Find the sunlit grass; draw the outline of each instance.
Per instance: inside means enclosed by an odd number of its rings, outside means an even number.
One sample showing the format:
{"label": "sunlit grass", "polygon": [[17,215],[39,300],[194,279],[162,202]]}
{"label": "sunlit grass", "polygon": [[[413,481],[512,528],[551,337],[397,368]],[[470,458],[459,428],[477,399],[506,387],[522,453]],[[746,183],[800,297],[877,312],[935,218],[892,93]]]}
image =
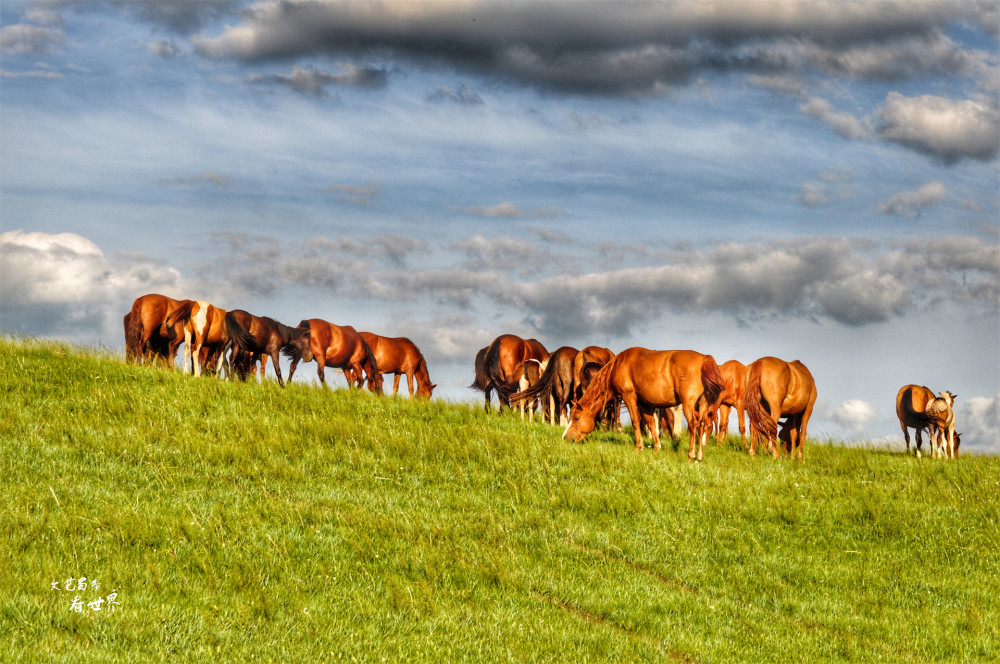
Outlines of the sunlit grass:
{"label": "sunlit grass", "polygon": [[[684,451],[635,452],[629,432],[596,433],[580,446],[561,441],[559,429],[481,413],[481,405],[418,402],[300,384],[236,384],[127,365],[112,353],[25,339],[0,341],[0,460],[4,497],[0,504],[0,636],[11,661],[141,661],[184,660],[369,661],[986,661],[1000,651],[999,463],[995,457],[972,457],[946,462],[809,442],[806,465],[746,455],[733,438],[706,450],[705,463],[689,465]],[[88,602],[115,591],[120,604],[113,612],[69,609],[75,594]],[[100,592],[52,590],[50,583],[83,576],[100,581]]]}

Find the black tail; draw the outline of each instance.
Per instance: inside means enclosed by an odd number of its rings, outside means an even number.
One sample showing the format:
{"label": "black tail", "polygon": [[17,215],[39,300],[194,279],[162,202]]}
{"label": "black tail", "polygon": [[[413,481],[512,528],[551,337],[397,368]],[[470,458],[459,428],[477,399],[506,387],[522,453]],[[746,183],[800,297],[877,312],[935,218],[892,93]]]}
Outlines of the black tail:
{"label": "black tail", "polygon": [[520,402],[530,402],[544,395],[548,395],[553,390],[558,371],[558,362],[555,354],[552,354],[546,368],[536,383],[522,391],[516,392],[510,396],[510,400],[513,405],[517,405]]}
{"label": "black tail", "polygon": [[259,352],[256,341],[252,335],[240,325],[233,311],[229,311],[226,315],[225,320],[227,333],[235,346],[239,349],[250,352]]}
{"label": "black tail", "polygon": [[468,387],[483,392],[491,385],[485,369],[485,363],[486,357],[489,347],[484,347],[478,351],[475,359],[474,378],[473,383]]}
{"label": "black tail", "polygon": [[518,383],[510,383],[504,380],[501,374],[500,365],[500,340],[499,338],[490,345],[486,355],[484,367],[485,373],[495,389],[501,401],[509,406],[511,395],[517,391]]}
{"label": "black tail", "polygon": [[191,315],[191,311],[195,303],[193,300],[185,300],[174,312],[167,316],[161,327],[166,330],[167,336],[172,341],[176,336],[173,326],[180,321],[187,322]]}

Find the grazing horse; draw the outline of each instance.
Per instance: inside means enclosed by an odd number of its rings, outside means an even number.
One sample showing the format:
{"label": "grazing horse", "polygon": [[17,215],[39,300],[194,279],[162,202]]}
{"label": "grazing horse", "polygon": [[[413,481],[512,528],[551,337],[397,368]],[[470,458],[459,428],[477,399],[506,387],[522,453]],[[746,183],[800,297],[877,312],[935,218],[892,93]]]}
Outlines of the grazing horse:
{"label": "grazing horse", "polygon": [[643,448],[641,431],[643,423],[652,434],[655,452],[660,450],[659,436],[654,418],[654,409],[681,405],[690,431],[689,461],[702,460],[704,442],[712,426],[698,406],[702,402],[714,408],[724,387],[719,369],[713,357],[689,350],[659,351],[633,347],[618,354],[596,374],[586,391],[572,411],[570,424],[562,437],[579,442],[594,429],[596,415],[610,399],[619,397],[624,401],[633,424],[637,451]]}
{"label": "grazing horse", "polygon": [[[200,376],[202,367],[208,359],[218,357],[229,341],[225,322],[226,310],[216,307],[205,301],[188,301],[170,315],[163,326],[172,328],[177,321],[183,322],[185,350],[183,373],[188,374],[192,369],[195,376]],[[221,376],[224,364],[216,358],[215,365],[217,374]]]}
{"label": "grazing horse", "polygon": [[516,403],[538,399],[547,400],[550,419],[552,425],[556,425],[556,414],[558,413],[560,425],[566,426],[566,411],[572,399],[573,379],[573,361],[578,353],[577,349],[564,345],[552,353],[549,357],[544,371],[534,383],[511,396],[511,402]]}
{"label": "grazing horse", "polygon": [[720,372],[723,377],[725,388],[720,398],[718,413],[718,435],[720,439],[727,434],[729,422],[730,408],[735,408],[742,443],[746,448],[745,407],[745,392],[748,367],[734,359],[720,365]]}
{"label": "grazing horse", "polygon": [[325,386],[325,368],[329,366],[343,370],[349,385],[361,388],[366,375],[369,390],[382,395],[383,383],[379,365],[370,347],[356,329],[350,326],[339,326],[317,318],[300,321],[298,328],[308,335],[297,342],[284,353],[292,360],[289,373],[290,380],[300,360],[317,362],[317,372],[321,382]]}
{"label": "grazing horse", "polygon": [[430,382],[426,361],[419,349],[410,339],[403,337],[389,338],[363,331],[359,333],[374,354],[379,374],[394,374],[393,389],[393,397],[397,394],[401,376],[405,374],[410,398],[414,397],[414,380],[416,383],[416,398],[429,399],[436,385]]}
{"label": "grazing horse", "polygon": [[925,410],[929,425],[932,453],[932,458],[940,457],[947,453],[947,458],[953,458],[955,447],[954,416],[954,404],[956,396],[947,391],[945,391],[928,403]]}
{"label": "grazing horse", "polygon": [[809,370],[798,360],[789,363],[774,357],[763,357],[752,363],[748,369],[746,388],[746,408],[751,430],[750,455],[755,456],[757,438],[763,438],[772,449],[774,457],[779,458],[780,450],[777,441],[779,419],[787,416],[785,425],[788,430],[790,454],[794,460],[797,446],[800,460],[804,462],[804,444],[808,424],[817,396],[815,382]]}
{"label": "grazing horse", "polygon": [[[925,411],[930,403],[935,399],[934,393],[927,387],[910,384],[902,387],[897,394],[896,405],[896,413],[902,429],[908,454],[910,450],[910,435],[907,428],[915,428],[915,453],[916,457],[921,457],[922,431],[929,428],[930,424],[929,419]],[[931,450],[933,455],[934,450],[932,437],[931,442]]]}
{"label": "grazing horse", "polygon": [[505,334],[496,338],[488,348],[484,361],[484,371],[492,386],[496,390],[501,402],[501,411],[504,404],[510,406],[510,396],[518,391],[520,380],[523,376],[525,362],[530,359],[541,361],[547,360],[549,354],[543,345],[535,339],[524,339],[512,334]]}
{"label": "grazing horse", "polygon": [[233,310],[225,314],[225,325],[229,340],[227,347],[232,345],[233,351],[230,356],[229,369],[232,374],[235,368],[235,360],[240,353],[260,354],[269,356],[275,371],[279,385],[284,386],[279,363],[279,352],[289,353],[300,344],[308,345],[308,337],[309,331],[287,326],[269,317],[259,317],[242,310]]}
{"label": "grazing horse", "polygon": [[[169,330],[164,325],[172,312],[191,300],[177,300],[158,294],[146,294],[136,299],[127,318],[128,324],[126,331],[126,357],[137,363],[141,363],[150,359],[146,353],[148,344],[153,351],[154,356],[163,356],[168,363],[172,364],[179,346],[183,339],[183,325],[178,322],[173,324]],[[165,354],[159,351],[166,345]]]}

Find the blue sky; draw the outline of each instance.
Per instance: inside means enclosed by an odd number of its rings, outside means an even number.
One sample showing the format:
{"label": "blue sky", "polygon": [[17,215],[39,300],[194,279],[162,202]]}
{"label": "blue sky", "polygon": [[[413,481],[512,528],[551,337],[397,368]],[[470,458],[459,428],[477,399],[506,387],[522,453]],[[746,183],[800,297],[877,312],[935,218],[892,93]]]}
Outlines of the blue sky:
{"label": "blue sky", "polygon": [[502,332],[539,338],[546,346],[688,348],[747,363],[765,354],[804,361],[817,378],[820,400],[811,428],[814,435],[902,443],[893,404],[898,387],[911,382],[958,393],[958,427],[968,448],[1000,452],[1000,89],[997,4],[967,2],[518,2],[4,2],[0,19],[0,328],[122,348],[121,317],[137,295],[154,291],[272,316],[292,325],[310,316],[415,341],[425,353],[440,396],[457,401],[479,399],[468,386],[475,352]]}

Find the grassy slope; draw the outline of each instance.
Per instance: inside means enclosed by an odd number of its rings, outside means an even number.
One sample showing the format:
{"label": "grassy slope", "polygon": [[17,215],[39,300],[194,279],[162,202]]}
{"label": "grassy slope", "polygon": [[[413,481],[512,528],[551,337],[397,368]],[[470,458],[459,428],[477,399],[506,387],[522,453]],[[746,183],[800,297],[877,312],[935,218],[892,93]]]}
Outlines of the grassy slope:
{"label": "grassy slope", "polygon": [[[0,537],[0,652],[19,661],[137,661],[186,660],[365,661],[982,661],[1000,654],[1000,459],[968,457],[952,462],[919,460],[885,452],[809,444],[804,465],[747,456],[729,444],[710,448],[703,464],[687,464],[684,453],[636,454],[627,434],[592,435],[583,446],[562,442],[556,429],[440,402],[420,403],[302,385],[233,384],[126,365],[112,356],[66,346],[0,338]],[[121,605],[114,613],[69,610],[73,594],[89,601],[114,590]],[[51,581],[83,576],[101,580],[101,592],[52,591]]]}

